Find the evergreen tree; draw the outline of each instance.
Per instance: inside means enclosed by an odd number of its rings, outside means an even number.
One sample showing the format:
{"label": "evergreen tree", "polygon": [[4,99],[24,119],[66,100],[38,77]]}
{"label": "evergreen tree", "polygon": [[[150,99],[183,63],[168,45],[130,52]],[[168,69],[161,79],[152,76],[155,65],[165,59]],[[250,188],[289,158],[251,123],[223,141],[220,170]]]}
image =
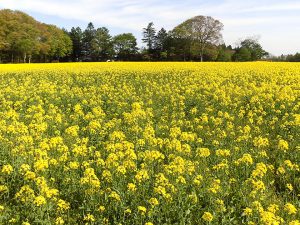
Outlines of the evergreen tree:
{"label": "evergreen tree", "polygon": [[82,60],[83,44],[83,33],[80,27],[75,27],[77,28],[72,27],[70,32],[69,33],[70,39],[71,37],[73,47],[72,56],[72,61],[80,61]]}
{"label": "evergreen tree", "polygon": [[113,56],[113,44],[111,35],[109,34],[109,30],[105,27],[101,27],[96,30],[94,39],[92,41],[92,45],[91,45],[94,58],[98,61],[105,61],[109,59]]}
{"label": "evergreen tree", "polygon": [[151,54],[154,47],[155,39],[155,35],[156,33],[153,22],[150,22],[146,28],[143,28],[143,37],[142,41],[145,43],[146,43],[148,49],[148,53]]}
{"label": "evergreen tree", "polygon": [[83,57],[83,61],[92,61],[93,59],[92,43],[95,37],[96,33],[96,31],[94,27],[93,23],[90,22],[87,27],[84,31],[83,34],[82,51]]}

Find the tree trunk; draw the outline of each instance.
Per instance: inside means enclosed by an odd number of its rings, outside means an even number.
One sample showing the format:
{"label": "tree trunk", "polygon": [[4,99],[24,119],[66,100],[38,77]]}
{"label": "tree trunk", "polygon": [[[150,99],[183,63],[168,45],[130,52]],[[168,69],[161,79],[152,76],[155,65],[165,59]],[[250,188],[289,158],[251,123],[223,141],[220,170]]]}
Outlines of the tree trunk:
{"label": "tree trunk", "polygon": [[201,62],[203,62],[203,58],[205,46],[203,43],[201,47],[200,54]]}
{"label": "tree trunk", "polygon": [[14,61],[14,54],[12,53],[11,60],[12,64]]}
{"label": "tree trunk", "polygon": [[29,59],[28,63],[31,63],[31,57],[33,56],[29,55]]}
{"label": "tree trunk", "polygon": [[24,56],[23,63],[26,63],[26,60],[27,56],[25,52]]}

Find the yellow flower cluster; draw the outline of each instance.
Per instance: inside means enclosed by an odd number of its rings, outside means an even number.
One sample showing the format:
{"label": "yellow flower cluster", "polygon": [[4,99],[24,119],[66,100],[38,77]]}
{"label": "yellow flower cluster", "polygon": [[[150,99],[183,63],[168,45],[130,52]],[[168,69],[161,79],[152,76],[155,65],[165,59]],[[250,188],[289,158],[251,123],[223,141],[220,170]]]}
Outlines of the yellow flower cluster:
{"label": "yellow flower cluster", "polygon": [[299,225],[300,211],[299,207],[300,187],[300,64],[259,62],[253,63],[119,63],[83,63],[16,65],[0,65],[0,224],[102,224],[107,225],[120,224],[124,225],[135,224],[151,225],[164,224],[224,224]]}

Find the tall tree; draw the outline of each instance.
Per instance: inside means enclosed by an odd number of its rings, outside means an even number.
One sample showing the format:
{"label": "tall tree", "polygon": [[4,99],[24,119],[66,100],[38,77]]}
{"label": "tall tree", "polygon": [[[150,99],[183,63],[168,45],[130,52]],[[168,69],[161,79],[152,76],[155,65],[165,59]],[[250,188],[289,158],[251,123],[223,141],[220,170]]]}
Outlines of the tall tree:
{"label": "tall tree", "polygon": [[254,61],[261,59],[269,54],[265,51],[259,43],[257,38],[248,38],[244,40],[240,43],[241,48],[247,48],[248,50],[251,54],[251,60]]}
{"label": "tall tree", "polygon": [[155,35],[156,33],[153,22],[150,22],[145,29],[144,27],[143,30],[143,37],[142,41],[145,43],[146,43],[148,50],[149,53],[151,53],[153,49],[155,41]]}
{"label": "tall tree", "polygon": [[169,54],[173,60],[181,60],[185,61],[191,58],[192,50],[193,43],[189,37],[182,35],[179,29],[170,31],[168,40],[170,47],[170,54]]}
{"label": "tall tree", "polygon": [[85,30],[84,29],[83,36],[83,52],[82,50],[83,56],[83,60],[86,61],[92,61],[93,59],[92,47],[92,43],[95,37],[96,31],[94,27],[93,23],[90,22]]}
{"label": "tall tree", "polygon": [[155,37],[154,47],[155,51],[155,56],[156,54],[157,59],[163,60],[167,58],[167,50],[168,32],[163,28],[161,28],[157,33]]}
{"label": "tall tree", "polygon": [[80,27],[75,27],[77,28],[72,27],[70,32],[69,33],[70,39],[71,37],[73,47],[72,56],[72,61],[81,61],[82,59],[82,54],[83,48],[82,44],[83,40],[83,33]]}
{"label": "tall tree", "polygon": [[209,44],[213,44],[214,45],[219,44],[222,40],[222,36],[221,32],[223,28],[223,24],[218,20],[216,20],[213,18],[209,16],[197,16],[187,20],[176,27],[174,28],[174,32],[178,36],[184,39],[187,39],[194,43],[197,43],[199,47],[199,53],[201,60],[202,61],[203,61],[203,57],[205,50],[205,49]]}
{"label": "tall tree", "polygon": [[70,53],[72,46],[71,40],[65,32],[55,26],[41,23],[23,12],[5,9],[0,11],[0,48],[1,58],[6,62],[30,62],[33,57],[39,59],[48,57],[50,58],[54,57],[57,58],[64,57],[65,55]]}
{"label": "tall tree", "polygon": [[166,43],[168,35],[167,31],[163,28],[161,28],[157,33],[155,37],[154,48],[159,50],[161,51],[165,51],[166,49]]}
{"label": "tall tree", "polygon": [[116,55],[117,59],[122,60],[128,60],[133,59],[133,58],[137,52],[138,48],[137,47],[137,41],[135,37],[132,33],[124,33],[118,35],[113,38],[114,48]]}
{"label": "tall tree", "polygon": [[109,30],[105,27],[101,27],[96,30],[94,39],[92,41],[91,48],[92,46],[93,55],[97,61],[105,61],[109,59],[113,56],[113,44],[111,35],[109,34]]}
{"label": "tall tree", "polygon": [[11,60],[12,62],[17,59],[18,62],[22,59],[21,61],[26,62],[27,56],[31,57],[33,53],[37,52],[38,48],[38,38],[40,34],[37,26],[38,22],[28,15],[24,13],[19,11],[5,10],[0,10],[0,21],[1,27],[0,31],[2,38],[1,50],[6,53],[11,55]]}
{"label": "tall tree", "polygon": [[60,60],[60,58],[64,57],[72,52],[72,42],[69,36],[62,30],[53,25],[46,25],[47,27],[47,31],[48,33],[46,38],[46,42],[49,46],[49,51],[47,52],[47,56],[58,61]]}

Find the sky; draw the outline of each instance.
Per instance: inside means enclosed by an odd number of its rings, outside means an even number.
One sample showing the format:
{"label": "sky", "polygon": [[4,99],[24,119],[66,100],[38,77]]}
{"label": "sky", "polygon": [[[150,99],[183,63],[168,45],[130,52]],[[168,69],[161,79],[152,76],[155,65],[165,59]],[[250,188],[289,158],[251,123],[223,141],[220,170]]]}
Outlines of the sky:
{"label": "sky", "polygon": [[32,16],[39,21],[63,27],[69,30],[73,27],[79,26],[84,29],[88,22],[93,22],[95,27],[107,27],[113,35],[126,32],[131,32],[138,38],[141,46],[142,28],[147,26],[148,22],[153,22],[157,31],[162,27],[169,30],[182,22],[194,16],[201,15],[210,16],[221,21],[224,25],[224,30],[222,31],[224,42],[228,45],[236,46],[239,40],[250,37],[259,37],[259,41],[265,50],[274,55],[289,54],[293,54],[300,51],[300,0],[205,0],[108,0],[0,0],[0,9],[5,8],[24,11]]}

